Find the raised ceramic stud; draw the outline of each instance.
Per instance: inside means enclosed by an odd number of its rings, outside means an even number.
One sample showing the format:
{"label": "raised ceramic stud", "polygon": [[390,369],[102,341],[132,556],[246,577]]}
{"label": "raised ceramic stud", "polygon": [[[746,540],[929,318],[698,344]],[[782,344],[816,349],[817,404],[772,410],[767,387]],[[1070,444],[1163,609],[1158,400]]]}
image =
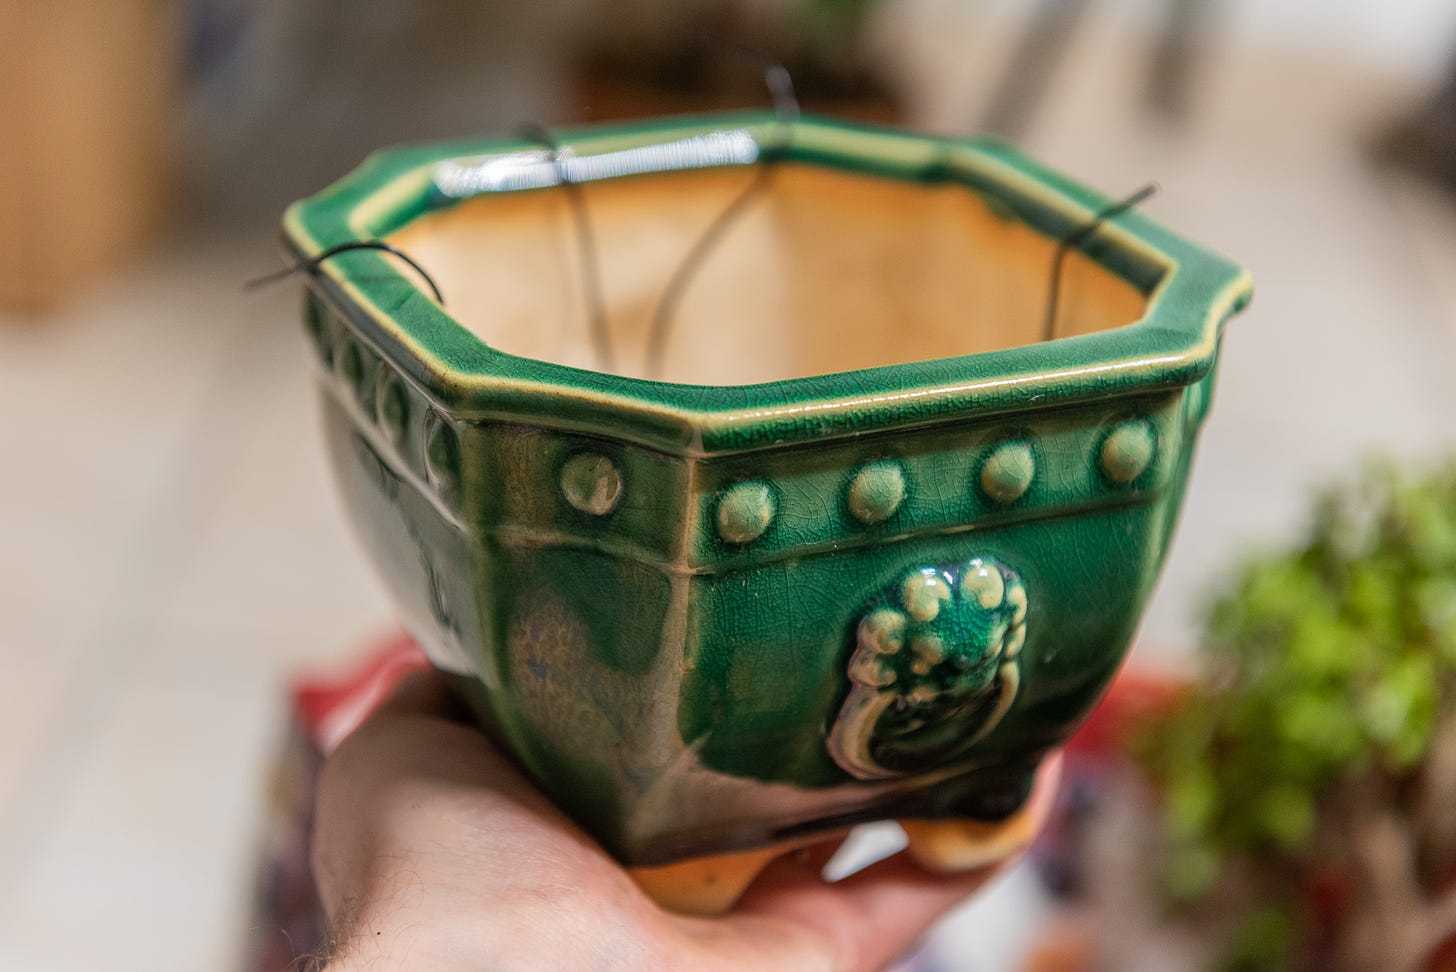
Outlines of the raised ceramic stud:
{"label": "raised ceramic stud", "polygon": [[447,421],[436,413],[431,415],[427,425],[425,449],[425,464],[427,474],[431,482],[444,492],[451,492],[459,486],[459,446],[457,434]]}
{"label": "raised ceramic stud", "polygon": [[1118,426],[1104,439],[1100,452],[1100,464],[1105,477],[1113,483],[1121,485],[1130,484],[1142,475],[1152,460],[1156,446],[1154,432],[1149,424],[1142,420],[1131,420]]}
{"label": "raised ceramic stud", "polygon": [[937,615],[942,604],[949,602],[954,595],[949,584],[941,572],[933,568],[927,568],[909,575],[902,586],[902,601],[908,614],[916,621],[925,622],[933,620]]}
{"label": "raised ceramic stud", "polygon": [[1186,394],[1185,411],[1186,421],[1191,425],[1195,425],[1203,418],[1206,405],[1205,397],[1206,391],[1206,383],[1201,381],[1190,386]]}
{"label": "raised ceramic stud", "polygon": [[893,461],[885,460],[870,463],[860,469],[852,480],[847,499],[848,510],[855,518],[866,525],[873,525],[884,521],[894,514],[901,505],[906,495],[905,477],[901,465]]}
{"label": "raised ceramic stud", "polygon": [[878,654],[895,654],[902,648],[906,617],[894,608],[882,608],[872,613],[865,618],[860,627],[861,638],[874,646],[874,652]]}
{"label": "raised ceramic stud", "polygon": [[923,634],[914,638],[911,644],[911,649],[916,657],[911,666],[914,674],[920,676],[927,675],[937,665],[945,659],[947,653],[942,639],[934,634]]}
{"label": "raised ceramic stud", "polygon": [[885,663],[887,656],[897,655],[902,649],[906,618],[901,612],[890,608],[884,608],[872,613],[863,620],[859,628],[859,640],[868,647],[864,651],[855,653],[851,658],[848,674],[853,682],[869,686],[884,687],[893,683],[897,677],[893,665]]}
{"label": "raised ceramic stud", "polygon": [[1005,658],[1012,660],[1018,657],[1025,641],[1026,631],[1025,625],[1015,621],[1003,641],[1003,653]]}
{"label": "raised ceramic stud", "polygon": [[355,386],[357,401],[366,414],[374,414],[377,409],[378,375],[382,368],[382,364],[377,356],[362,342],[359,346],[360,368],[360,376]]}
{"label": "raised ceramic stud", "polygon": [[1017,585],[1006,593],[1006,602],[1011,605],[1013,610],[1012,623],[1019,626],[1025,620],[1027,612],[1027,597],[1024,587]]}
{"label": "raised ceramic stud", "polygon": [[337,365],[339,373],[351,390],[357,392],[358,385],[363,373],[363,367],[357,343],[345,337],[342,342],[342,346],[337,355]]}
{"label": "raised ceramic stud", "polygon": [[730,544],[747,544],[759,538],[771,523],[776,511],[776,505],[772,491],[766,483],[754,481],[733,484],[723,492],[717,507],[717,525],[719,536]]}
{"label": "raised ceramic stud", "polygon": [[[963,597],[974,598],[983,609],[992,610],[1002,605],[1005,593],[1005,582],[998,568],[981,560],[974,560],[966,567],[961,584]],[[1021,593],[1022,602],[1024,606],[1024,589],[1017,588]]]}
{"label": "raised ceramic stud", "polygon": [[1015,501],[1025,494],[1034,479],[1036,470],[1035,458],[1029,444],[1023,441],[1005,442],[995,448],[983,465],[980,478],[982,491],[994,502],[1000,505],[1007,505]]}
{"label": "raised ceramic stud", "polygon": [[304,300],[304,320],[306,330],[318,354],[326,365],[330,362],[331,352],[326,313],[320,301],[310,293]]}
{"label": "raised ceramic stud", "polygon": [[580,453],[573,456],[563,465],[560,477],[561,491],[567,502],[575,509],[593,516],[605,516],[616,508],[623,491],[623,481],[620,471],[609,458],[595,453]]}
{"label": "raised ceramic stud", "polygon": [[391,373],[385,372],[380,381],[380,386],[376,399],[377,416],[380,424],[390,441],[397,445],[404,441],[408,419],[408,401],[401,381]]}
{"label": "raised ceramic stud", "polygon": [[355,341],[343,338],[336,356],[339,373],[355,399],[365,411],[374,409],[375,387],[375,363],[371,353]]}

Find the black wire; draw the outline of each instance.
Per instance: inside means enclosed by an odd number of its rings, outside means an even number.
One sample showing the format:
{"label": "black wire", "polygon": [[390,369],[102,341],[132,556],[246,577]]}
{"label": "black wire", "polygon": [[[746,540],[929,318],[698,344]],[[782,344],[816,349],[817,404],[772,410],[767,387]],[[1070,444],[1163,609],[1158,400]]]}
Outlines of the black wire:
{"label": "black wire", "polygon": [[678,307],[694,274],[698,271],[728,230],[759,193],[765,189],[773,173],[772,163],[765,163],[759,169],[752,180],[719,214],[695,242],[674,272],[663,292],[653,317],[647,340],[645,365],[648,377],[657,379],[660,375],[672,324]]}
{"label": "black wire", "polygon": [[248,281],[243,285],[245,290],[252,290],[275,283],[301,272],[306,272],[312,275],[322,263],[341,253],[357,250],[375,250],[392,254],[414,269],[429,286],[436,301],[443,307],[445,302],[440,290],[432,277],[417,262],[396,246],[384,240],[361,240],[343,243],[329,248],[313,257],[264,276]]}
{"label": "black wire", "polygon": [[582,283],[588,309],[589,328],[600,370],[610,372],[614,370],[614,356],[610,329],[601,284],[600,267],[595,238],[581,187],[570,179],[563,163],[562,150],[554,136],[547,127],[527,121],[517,127],[518,134],[525,139],[539,143],[551,151],[558,183],[566,193],[575,226],[582,266]]}
{"label": "black wire", "polygon": [[1053,259],[1043,331],[1043,341],[1049,341],[1055,337],[1060,298],[1061,281],[1066,258],[1072,250],[1080,248],[1108,221],[1134,208],[1158,192],[1161,187],[1154,181],[1144,186],[1125,198],[1108,206],[1094,214],[1093,218],[1060,241]]}
{"label": "black wire", "polygon": [[[690,281],[728,231],[758,194],[765,190],[773,174],[775,159],[764,160],[753,180],[714,219],[689,250],[664,289],[650,327],[646,350],[646,368],[649,377],[659,377],[673,320]],[[580,186],[567,177],[560,146],[548,128],[529,122],[518,127],[521,136],[551,149],[558,182],[568,193],[583,264],[583,285],[588,303],[592,336],[602,370],[612,372],[614,357],[600,280],[600,268],[595,238]],[[1160,190],[1154,181],[1094,214],[1093,218],[1059,241],[1052,262],[1042,340],[1055,339],[1063,272],[1067,255],[1083,246],[1108,221],[1140,205]],[[344,252],[367,249],[389,253],[406,263],[427,283],[436,301],[443,307],[446,301],[432,276],[405,252],[385,240],[358,240],[335,245],[310,258],[243,284],[248,291],[278,282],[303,271],[313,275],[322,263]],[[758,56],[754,52],[720,43],[719,47],[765,62],[763,77],[773,99],[777,121],[791,126],[801,115],[790,72],[781,64]]]}
{"label": "black wire", "polygon": [[[645,366],[649,379],[660,377],[671,329],[678,307],[692,279],[730,228],[747,209],[756,196],[766,190],[773,173],[774,159],[763,161],[755,176],[743,190],[731,200],[695,242],[669,280],[656,308],[647,338]],[[710,38],[712,44],[720,49],[754,60],[762,65],[764,82],[771,95],[778,123],[788,129],[799,119],[801,112],[791,75],[784,65],[753,51]],[[792,135],[791,130],[785,132],[782,142],[786,146]]]}

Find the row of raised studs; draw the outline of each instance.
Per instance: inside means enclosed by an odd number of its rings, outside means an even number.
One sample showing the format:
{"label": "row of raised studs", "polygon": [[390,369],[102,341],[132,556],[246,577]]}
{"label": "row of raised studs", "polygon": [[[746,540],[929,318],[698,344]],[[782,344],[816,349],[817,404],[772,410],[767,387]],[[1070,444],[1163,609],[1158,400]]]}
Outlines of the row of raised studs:
{"label": "row of raised studs", "polygon": [[[359,343],[342,334],[343,349],[337,354],[337,368],[362,407],[374,406],[375,416],[393,445],[403,445],[408,419],[408,401],[400,378],[380,361],[377,387],[371,388]],[[622,475],[605,456],[587,453],[572,457],[562,468],[562,493],[572,507],[596,517],[613,512],[622,494]],[[776,511],[773,495],[766,484],[750,481],[725,488],[718,507],[718,533],[727,543],[746,544],[758,538],[769,526]],[[850,513],[867,526],[889,519],[903,501],[906,490],[902,466],[893,460],[879,460],[863,466],[852,481],[847,501]],[[1103,441],[1099,458],[1104,475],[1115,484],[1126,485],[1139,478],[1151,461],[1156,445],[1152,427],[1143,420],[1130,420],[1116,427]],[[1035,459],[1029,444],[1015,439],[998,446],[981,466],[981,489],[992,502],[1006,506],[1023,496],[1035,478]],[[445,495],[455,491],[459,480],[459,449],[455,431],[443,417],[433,413],[426,421],[425,464],[428,477]],[[323,359],[328,363],[333,351],[321,308],[311,300],[305,318]]]}
{"label": "row of raised studs", "polygon": [[[609,458],[591,452],[573,455],[563,467],[560,482],[563,495],[573,508],[598,517],[615,510],[624,486],[620,472]],[[721,539],[736,546],[751,543],[766,531],[776,513],[776,500],[768,484],[754,479],[727,486],[720,494],[717,506],[717,530]],[[850,513],[863,524],[872,525],[885,521],[901,506],[907,492],[902,464],[893,460],[876,460],[861,467],[851,482],[846,501]],[[1148,468],[1155,450],[1155,433],[1148,422],[1136,418],[1115,427],[1104,439],[1098,456],[1103,474],[1116,485],[1129,485]],[[1029,443],[1011,440],[997,447],[982,465],[980,485],[987,497],[999,505],[1008,505],[1023,496],[1034,480],[1037,465]]]}
{"label": "row of raised studs", "polygon": [[[323,314],[311,305],[307,319],[310,331],[326,365],[332,362],[356,401],[366,413],[371,412],[392,445],[399,447],[404,445],[409,418],[409,404],[402,380],[386,364],[364,349],[345,332],[333,337],[326,332]],[[457,434],[447,420],[432,409],[424,422],[424,463],[427,477],[445,499],[453,499],[459,484],[459,450]]]}
{"label": "row of raised studs", "polygon": [[[363,407],[373,406],[378,421],[393,445],[403,445],[408,419],[408,401],[400,378],[380,362],[377,388],[370,389],[361,348],[345,334],[337,368]],[[562,468],[561,489],[570,506],[590,515],[603,516],[615,510],[623,489],[622,476],[610,459],[592,452],[573,456]],[[718,504],[718,534],[728,543],[747,544],[760,537],[771,523],[777,507],[771,490],[762,482],[748,481],[725,488]],[[861,467],[851,484],[846,503],[852,515],[868,526],[885,521],[898,509],[906,494],[903,468],[893,460],[878,460]],[[1117,426],[1104,438],[1099,458],[1104,476],[1117,485],[1131,484],[1147,469],[1155,450],[1155,436],[1148,422],[1134,419]],[[997,446],[982,466],[980,486],[987,497],[999,505],[1008,505],[1023,496],[1035,478],[1035,459],[1029,443],[1015,439]],[[443,417],[433,413],[426,421],[425,464],[428,478],[447,495],[459,486],[459,449],[455,431]],[[306,314],[308,326],[327,364],[332,351],[320,308],[311,302]]]}
{"label": "row of raised studs", "polygon": [[[773,493],[764,482],[746,480],[723,489],[717,508],[717,528],[721,539],[736,546],[753,542],[767,530],[776,511]],[[851,514],[867,526],[888,520],[904,500],[906,489],[902,465],[892,460],[877,460],[862,467],[851,482],[846,502]],[[1130,420],[1118,426],[1104,439],[1099,457],[1104,476],[1117,485],[1129,485],[1147,469],[1155,450],[1154,431],[1145,420]],[[1010,441],[997,447],[982,466],[981,489],[993,502],[1005,506],[1022,497],[1035,478],[1035,461],[1030,445],[1023,441]]]}

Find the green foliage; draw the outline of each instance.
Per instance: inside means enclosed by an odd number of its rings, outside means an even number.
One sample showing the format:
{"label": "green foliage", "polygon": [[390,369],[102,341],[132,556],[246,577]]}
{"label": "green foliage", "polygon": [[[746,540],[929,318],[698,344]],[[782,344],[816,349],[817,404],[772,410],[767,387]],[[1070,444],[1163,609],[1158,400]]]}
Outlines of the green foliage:
{"label": "green foliage", "polygon": [[1219,968],[1220,972],[1268,972],[1288,965],[1290,955],[1297,947],[1300,929],[1285,909],[1275,908],[1254,909],[1240,922],[1228,944],[1228,949]]}
{"label": "green foliage", "polygon": [[[804,25],[809,31],[811,42],[821,45],[838,45],[854,41],[863,26],[877,0],[808,0],[804,12]],[[833,52],[823,51],[827,55]]]}
{"label": "green foliage", "polygon": [[[1309,877],[1323,822],[1350,788],[1380,779],[1395,793],[1427,755],[1439,712],[1452,702],[1452,669],[1456,662],[1456,464],[1414,479],[1386,466],[1372,468],[1359,481],[1321,496],[1310,535],[1297,549],[1252,561],[1211,608],[1206,634],[1206,690],[1191,697],[1184,708],[1140,740],[1140,756],[1165,789],[1168,832],[1173,848],[1166,876],[1169,893],[1189,903],[1209,892],[1230,863],[1282,877],[1254,883],[1280,902],[1247,902],[1265,929],[1244,944],[1277,947],[1291,938],[1268,929],[1288,928],[1301,901],[1290,900],[1288,876]],[[1281,925],[1266,908],[1285,911]]]}

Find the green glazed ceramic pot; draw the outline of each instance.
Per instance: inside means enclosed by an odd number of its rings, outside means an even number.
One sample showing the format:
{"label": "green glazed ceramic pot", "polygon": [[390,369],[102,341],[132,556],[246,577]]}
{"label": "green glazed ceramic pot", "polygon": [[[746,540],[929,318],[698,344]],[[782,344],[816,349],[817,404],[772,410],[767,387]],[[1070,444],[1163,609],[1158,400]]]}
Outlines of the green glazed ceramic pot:
{"label": "green glazed ceramic pot", "polygon": [[[442,306],[407,266],[386,252],[344,252],[316,268],[304,316],[319,359],[327,442],[349,512],[409,627],[438,667],[453,674],[487,729],[552,798],[625,862],[639,867],[782,843],[876,818],[1002,820],[1022,805],[1038,761],[1077,728],[1121,662],[1169,543],[1211,393],[1223,322],[1248,302],[1250,281],[1242,269],[1130,212],[1109,221],[1066,260],[1052,341],[1042,339],[1055,248],[1110,201],[989,140],[945,140],[809,118],[790,124],[756,113],[563,130],[559,156],[519,138],[391,149],[286,214],[286,239],[302,259],[351,240],[389,239],[430,272],[447,302]],[[694,247],[709,250],[668,316],[661,295]],[[594,307],[610,328],[610,369],[592,335]],[[590,245],[598,262],[596,297],[582,255]],[[672,328],[654,351],[650,334],[665,320]]]}

